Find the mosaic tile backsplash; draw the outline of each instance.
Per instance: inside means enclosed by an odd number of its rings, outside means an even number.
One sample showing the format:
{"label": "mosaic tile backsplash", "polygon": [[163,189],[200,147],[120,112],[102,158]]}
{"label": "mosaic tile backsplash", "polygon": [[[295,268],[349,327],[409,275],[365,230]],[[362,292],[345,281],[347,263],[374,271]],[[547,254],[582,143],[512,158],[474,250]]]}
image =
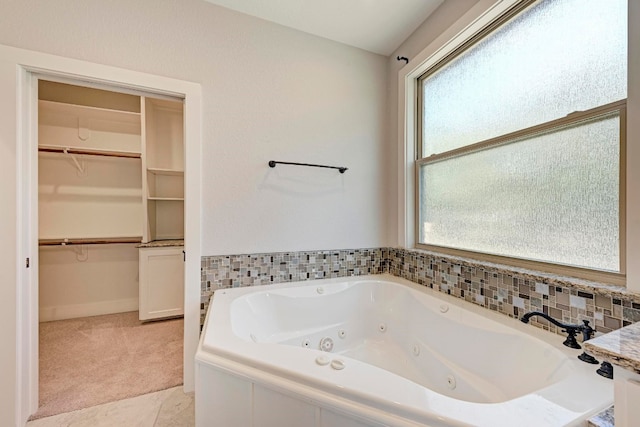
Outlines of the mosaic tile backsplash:
{"label": "mosaic tile backsplash", "polygon": [[[480,262],[423,251],[398,248],[374,248],[368,249],[271,253],[240,255],[208,256],[202,257],[201,270],[201,325],[204,320],[210,297],[216,289],[338,277],[388,273],[463,299],[517,319],[528,311],[541,311],[566,323],[580,323],[583,319],[590,320],[598,332],[609,332],[640,320],[640,295],[629,292],[622,288]],[[530,323],[559,334],[558,328],[541,318],[534,317]]]}

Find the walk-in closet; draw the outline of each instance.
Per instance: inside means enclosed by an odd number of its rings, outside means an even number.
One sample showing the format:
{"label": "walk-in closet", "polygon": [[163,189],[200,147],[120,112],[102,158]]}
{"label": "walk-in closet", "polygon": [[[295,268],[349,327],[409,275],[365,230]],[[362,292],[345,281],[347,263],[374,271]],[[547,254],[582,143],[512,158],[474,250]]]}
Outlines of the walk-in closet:
{"label": "walk-in closet", "polygon": [[179,385],[182,381],[184,270],[184,158],[183,101],[68,83],[39,80],[38,107],[39,328],[39,409],[34,418],[50,415]]}

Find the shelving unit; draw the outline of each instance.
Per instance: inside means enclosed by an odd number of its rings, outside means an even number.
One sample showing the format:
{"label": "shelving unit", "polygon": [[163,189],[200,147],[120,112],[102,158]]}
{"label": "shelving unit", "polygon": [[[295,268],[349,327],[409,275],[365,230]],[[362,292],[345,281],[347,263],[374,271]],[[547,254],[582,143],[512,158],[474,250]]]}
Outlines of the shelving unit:
{"label": "shelving unit", "polygon": [[[184,238],[184,165],[183,102],[178,102],[147,98],[142,100],[141,109],[143,113],[143,146],[142,167],[145,219],[143,238],[144,243],[162,240],[180,240]],[[139,288],[140,301],[139,308],[139,320],[150,320],[183,315],[184,309],[183,297],[184,289],[184,267],[182,247],[150,247],[139,248],[140,267],[139,272],[140,281]]]}
{"label": "shelving unit", "polygon": [[[140,219],[143,215],[141,164],[142,146],[140,112],[122,110],[39,99],[39,239],[59,239],[108,238],[123,236],[137,236],[143,234],[143,226]],[[100,101],[87,95],[87,89],[69,85],[66,92],[71,95],[71,101],[95,101],[98,106]],[[121,95],[127,99],[131,95]]]}
{"label": "shelving unit", "polygon": [[[142,321],[181,315],[183,311],[184,270],[182,241],[184,237],[184,167],[183,102],[150,98],[52,82],[42,82],[39,86],[39,254],[41,319],[52,320],[138,310]],[[177,240],[168,247],[156,248],[156,240]]]}
{"label": "shelving unit", "polygon": [[143,241],[182,239],[184,235],[184,167],[183,108],[182,102],[145,98],[143,102],[144,129],[143,182],[146,197],[144,201],[146,216],[146,223]]}
{"label": "shelving unit", "polygon": [[139,255],[137,247],[142,240],[144,223],[142,172],[142,133],[140,97],[71,85],[41,81],[39,85],[38,150],[38,166],[39,265],[40,321],[48,321],[136,310],[138,306],[138,279]]}

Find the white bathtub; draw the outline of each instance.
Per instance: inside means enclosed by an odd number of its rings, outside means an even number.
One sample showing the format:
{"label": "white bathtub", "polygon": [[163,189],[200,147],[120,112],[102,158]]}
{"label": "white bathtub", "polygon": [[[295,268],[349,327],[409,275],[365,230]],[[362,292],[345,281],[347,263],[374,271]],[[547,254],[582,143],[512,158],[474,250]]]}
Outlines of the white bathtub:
{"label": "white bathtub", "polygon": [[563,338],[480,307],[389,275],[322,280],[222,290],[216,292],[208,313],[196,356],[196,426],[201,427],[300,427],[441,426],[586,426],[585,419],[613,404],[613,384],[595,373],[596,365],[589,365],[575,358],[582,352],[561,346]]}

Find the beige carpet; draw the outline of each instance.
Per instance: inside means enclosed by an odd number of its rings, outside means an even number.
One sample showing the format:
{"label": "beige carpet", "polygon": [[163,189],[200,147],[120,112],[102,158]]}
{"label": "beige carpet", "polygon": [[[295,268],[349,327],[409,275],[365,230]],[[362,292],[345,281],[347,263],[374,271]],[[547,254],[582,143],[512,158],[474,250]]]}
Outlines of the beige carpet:
{"label": "beige carpet", "polygon": [[145,323],[138,322],[138,312],[125,313],[41,323],[39,332],[40,354],[40,366],[39,409],[30,419],[36,419],[135,396],[176,386],[182,384],[183,370],[183,319],[176,319]]}

